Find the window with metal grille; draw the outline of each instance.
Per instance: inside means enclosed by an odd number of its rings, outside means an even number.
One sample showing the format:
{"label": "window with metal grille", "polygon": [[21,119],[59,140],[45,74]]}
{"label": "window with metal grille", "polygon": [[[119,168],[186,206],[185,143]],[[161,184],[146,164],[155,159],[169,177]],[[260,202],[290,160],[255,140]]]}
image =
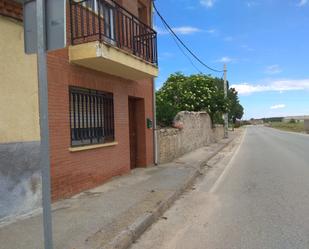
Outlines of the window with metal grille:
{"label": "window with metal grille", "polygon": [[78,146],[96,144],[110,142],[114,141],[114,113],[113,94],[95,90],[73,87],[69,87],[70,95],[70,116],[71,138],[71,146]]}

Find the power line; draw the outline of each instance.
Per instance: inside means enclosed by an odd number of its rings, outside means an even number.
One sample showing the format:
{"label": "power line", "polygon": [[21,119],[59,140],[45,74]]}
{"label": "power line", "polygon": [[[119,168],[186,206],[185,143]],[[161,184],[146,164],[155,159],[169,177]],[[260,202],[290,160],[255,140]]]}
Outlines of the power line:
{"label": "power line", "polygon": [[[189,48],[177,35],[164,18],[160,13],[156,7],[155,3],[153,3],[154,8],[157,14],[158,15],[165,26],[165,28],[167,28],[169,30],[173,37],[175,37],[188,52],[201,64],[208,69],[212,71],[220,73],[224,71],[222,70],[218,70],[213,68],[209,66],[205,63]],[[178,42],[177,44],[179,45]]]}
{"label": "power line", "polygon": [[179,49],[183,54],[189,61],[194,68],[201,74],[202,74],[201,70],[194,64],[192,60],[189,56],[190,55],[187,55],[183,49],[179,44],[175,37],[171,34],[170,30],[168,29],[164,23],[163,22],[165,29],[166,27],[166,29],[171,35],[174,41],[178,47]]}
{"label": "power line", "polygon": [[192,66],[196,69],[198,73],[203,74],[203,72],[195,65],[193,61],[190,57],[183,49],[178,42],[171,32],[165,24],[164,22],[163,25],[164,27],[171,36],[174,41],[179,49],[182,53],[188,60]]}

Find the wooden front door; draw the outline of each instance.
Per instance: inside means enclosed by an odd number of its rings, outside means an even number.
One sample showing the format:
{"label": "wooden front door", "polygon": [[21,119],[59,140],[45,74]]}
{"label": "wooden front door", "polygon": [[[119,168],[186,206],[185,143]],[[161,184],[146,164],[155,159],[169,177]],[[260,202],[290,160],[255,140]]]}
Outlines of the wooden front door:
{"label": "wooden front door", "polygon": [[136,110],[136,100],[133,98],[129,98],[129,129],[130,149],[130,165],[131,169],[133,169],[137,167],[137,133]]}

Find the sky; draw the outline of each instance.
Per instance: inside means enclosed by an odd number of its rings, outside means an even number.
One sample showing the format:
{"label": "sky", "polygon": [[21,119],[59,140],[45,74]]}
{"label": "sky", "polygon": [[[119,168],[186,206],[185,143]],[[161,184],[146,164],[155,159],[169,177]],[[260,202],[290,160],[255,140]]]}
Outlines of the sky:
{"label": "sky", "polygon": [[[309,114],[309,0],[155,0],[155,4],[168,23],[179,36],[205,63],[221,71],[225,62],[228,68],[228,79],[231,87],[235,87],[239,93],[241,103],[245,109],[244,119],[278,116],[301,115]],[[174,41],[164,28],[158,16],[154,16],[154,21],[158,35],[159,65],[160,73],[155,85],[160,88],[170,74],[176,72],[182,72],[186,74],[193,74],[198,72],[176,46]],[[195,62],[199,70],[206,74],[222,77],[222,73],[214,73]]]}

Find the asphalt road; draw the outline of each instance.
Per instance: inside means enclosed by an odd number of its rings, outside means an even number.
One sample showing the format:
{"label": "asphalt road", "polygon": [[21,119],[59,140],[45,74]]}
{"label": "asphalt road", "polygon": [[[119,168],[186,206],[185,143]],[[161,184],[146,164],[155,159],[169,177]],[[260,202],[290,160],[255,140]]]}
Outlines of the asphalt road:
{"label": "asphalt road", "polygon": [[172,208],[136,242],[132,249],[269,249],[309,249],[309,136],[284,132],[259,126],[248,127],[243,137],[231,148],[227,149],[212,162],[213,168],[202,178],[196,184],[194,189],[186,193],[182,199],[178,200]]}

